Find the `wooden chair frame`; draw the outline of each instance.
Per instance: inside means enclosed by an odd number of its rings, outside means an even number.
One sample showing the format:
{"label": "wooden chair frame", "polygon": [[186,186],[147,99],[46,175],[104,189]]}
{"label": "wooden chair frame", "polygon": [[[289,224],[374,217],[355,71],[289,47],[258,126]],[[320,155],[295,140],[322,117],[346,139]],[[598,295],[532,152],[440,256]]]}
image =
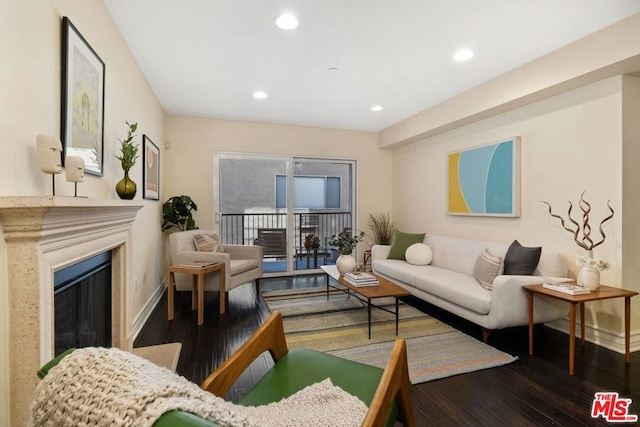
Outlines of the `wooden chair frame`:
{"label": "wooden chair frame", "polygon": [[[276,363],[288,352],[281,314],[275,311],[260,328],[227,360],[202,382],[201,388],[212,393],[217,396],[224,397],[232,385],[247,367],[259,356],[266,351],[270,353]],[[415,423],[411,397],[411,385],[408,374],[406,342],[403,338],[397,338],[388,362],[362,425],[366,427],[384,425],[395,399],[398,404],[398,419],[406,426],[414,427]]]}

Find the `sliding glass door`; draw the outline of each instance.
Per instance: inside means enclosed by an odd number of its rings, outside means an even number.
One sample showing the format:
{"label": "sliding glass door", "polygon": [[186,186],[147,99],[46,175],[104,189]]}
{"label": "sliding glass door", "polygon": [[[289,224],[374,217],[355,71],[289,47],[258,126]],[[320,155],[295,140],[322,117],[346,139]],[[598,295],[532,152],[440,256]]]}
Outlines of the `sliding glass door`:
{"label": "sliding glass door", "polygon": [[278,275],[312,271],[317,271],[321,265],[335,264],[338,252],[329,245],[330,237],[352,226],[354,193],[355,162],[351,161],[224,153],[216,153],[214,161],[214,203],[216,214],[215,220],[220,231],[223,244],[261,245],[264,249],[264,270],[266,275]]}

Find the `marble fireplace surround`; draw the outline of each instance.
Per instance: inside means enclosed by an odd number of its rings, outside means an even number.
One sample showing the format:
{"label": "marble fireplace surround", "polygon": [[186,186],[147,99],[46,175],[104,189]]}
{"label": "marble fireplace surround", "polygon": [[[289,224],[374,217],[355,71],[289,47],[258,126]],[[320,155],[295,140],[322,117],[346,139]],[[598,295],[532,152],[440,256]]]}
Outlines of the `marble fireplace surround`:
{"label": "marble fireplace surround", "polygon": [[55,271],[105,251],[112,250],[112,345],[127,350],[132,349],[132,329],[129,302],[130,267],[132,256],[132,224],[141,205],[134,202],[114,199],[95,199],[53,196],[0,197],[0,217],[6,243],[6,263],[10,306],[10,399],[12,425],[24,425],[28,417],[28,411],[38,380],[35,374],[40,367],[54,356],[54,338],[53,283]]}

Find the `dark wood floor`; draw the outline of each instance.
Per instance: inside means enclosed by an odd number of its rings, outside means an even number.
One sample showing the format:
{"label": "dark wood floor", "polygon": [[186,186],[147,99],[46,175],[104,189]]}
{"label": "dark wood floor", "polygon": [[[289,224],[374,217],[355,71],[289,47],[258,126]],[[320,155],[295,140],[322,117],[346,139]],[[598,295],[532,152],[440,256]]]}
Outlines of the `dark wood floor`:
{"label": "dark wood floor", "polygon": [[[528,356],[528,336],[526,327],[493,331],[488,344],[520,358],[517,362],[505,366],[423,383],[413,387],[413,403],[418,426],[502,426],[551,425],[570,426],[607,424],[601,419],[591,419],[590,412],[594,393],[600,391],[616,391],[622,397],[632,399],[630,414],[640,414],[640,352],[633,353],[631,364],[625,364],[623,355],[589,343],[582,347],[577,343],[576,349],[575,376],[568,376],[568,335],[541,326],[536,331],[534,356]],[[254,285],[245,285],[231,291],[229,295],[230,304],[224,317],[217,313],[217,293],[206,293],[205,323],[198,327],[196,312],[191,312],[189,296],[176,299],[176,317],[172,322],[167,320],[166,294],[135,341],[134,347],[181,341],[183,345],[177,370],[179,374],[198,384],[236,349],[270,315],[263,298],[256,298]],[[482,330],[477,326],[411,297],[406,302],[480,340]],[[254,363],[243,375],[226,398],[235,401],[246,392],[272,364],[266,355]],[[291,278],[263,279],[261,283],[262,289],[284,289],[324,285],[324,275]]]}

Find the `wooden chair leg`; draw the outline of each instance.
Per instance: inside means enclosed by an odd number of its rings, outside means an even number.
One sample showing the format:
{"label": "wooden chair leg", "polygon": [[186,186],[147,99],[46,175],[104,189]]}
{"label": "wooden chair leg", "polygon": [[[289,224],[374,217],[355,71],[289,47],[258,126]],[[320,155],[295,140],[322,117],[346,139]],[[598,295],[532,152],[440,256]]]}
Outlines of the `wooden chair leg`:
{"label": "wooden chair leg", "polygon": [[259,300],[260,292],[260,280],[259,278],[255,280],[256,299],[257,300]]}

